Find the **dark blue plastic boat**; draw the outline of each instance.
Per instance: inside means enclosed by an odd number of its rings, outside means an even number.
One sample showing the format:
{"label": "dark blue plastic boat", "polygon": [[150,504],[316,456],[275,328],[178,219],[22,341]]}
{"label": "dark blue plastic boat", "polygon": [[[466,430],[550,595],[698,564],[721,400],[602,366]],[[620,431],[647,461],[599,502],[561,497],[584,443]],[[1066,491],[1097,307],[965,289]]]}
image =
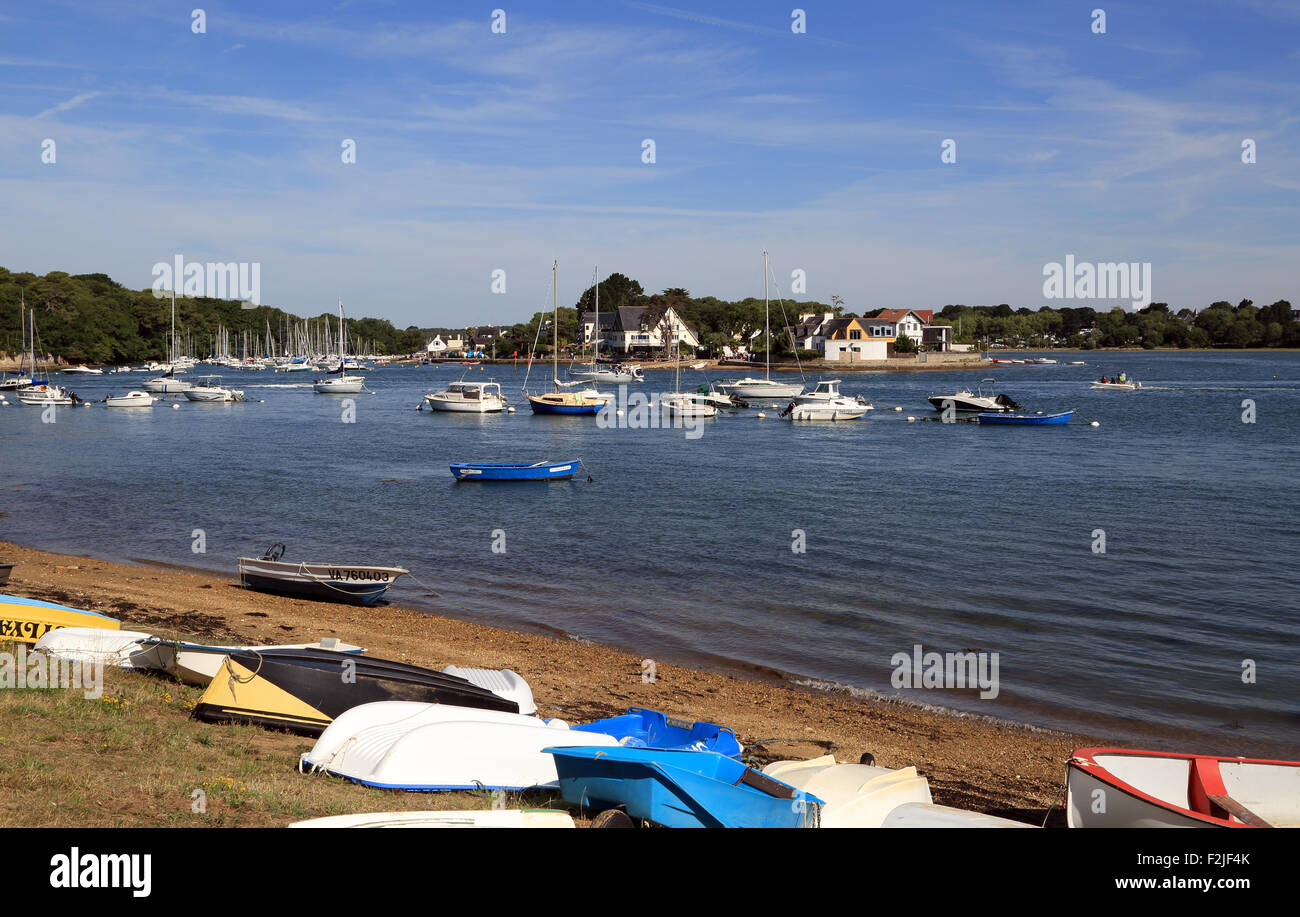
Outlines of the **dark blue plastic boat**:
{"label": "dark blue plastic boat", "polygon": [[1066,424],[1074,414],[1072,410],[1053,414],[1029,413],[992,413],[986,412],[978,414],[978,422],[982,424],[1005,425],[1055,425]]}
{"label": "dark blue plastic boat", "polygon": [[562,795],[566,801],[596,810],[621,809],[633,818],[645,819],[667,827],[727,827],[774,828],[815,827],[819,824],[821,800],[754,770],[725,755],[704,751],[677,751],[616,747],[551,747],[543,750],[554,756]]}
{"label": "dark blue plastic boat", "polygon": [[581,458],[565,462],[540,462],[531,464],[517,463],[486,463],[480,462],[452,463],[449,468],[458,481],[521,481],[562,480],[571,479],[581,464]]}
{"label": "dark blue plastic boat", "polygon": [[677,719],[657,711],[633,707],[626,714],[572,727],[573,730],[607,734],[619,740],[624,747],[676,750],[711,751],[737,759],[743,750],[732,729],[708,722]]}

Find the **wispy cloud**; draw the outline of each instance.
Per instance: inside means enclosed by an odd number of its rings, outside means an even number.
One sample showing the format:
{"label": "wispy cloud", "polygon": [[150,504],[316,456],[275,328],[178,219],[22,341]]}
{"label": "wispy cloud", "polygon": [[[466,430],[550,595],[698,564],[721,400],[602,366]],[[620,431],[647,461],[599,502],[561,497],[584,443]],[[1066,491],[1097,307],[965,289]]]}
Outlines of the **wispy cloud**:
{"label": "wispy cloud", "polygon": [[87,92],[81,93],[59,104],[38,113],[34,118],[44,118],[70,110],[79,106],[86,102],[103,94],[102,92],[96,91]]}

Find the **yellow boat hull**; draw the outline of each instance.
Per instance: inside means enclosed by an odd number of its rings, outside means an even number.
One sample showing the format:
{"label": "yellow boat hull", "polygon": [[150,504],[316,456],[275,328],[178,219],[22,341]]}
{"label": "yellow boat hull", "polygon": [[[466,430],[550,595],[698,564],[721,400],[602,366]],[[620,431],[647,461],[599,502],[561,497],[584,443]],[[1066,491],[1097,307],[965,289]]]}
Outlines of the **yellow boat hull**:
{"label": "yellow boat hull", "polygon": [[120,629],[120,621],[94,612],[85,611],[25,597],[0,594],[0,641],[11,642],[33,643],[50,630],[65,627],[89,627],[115,630]]}

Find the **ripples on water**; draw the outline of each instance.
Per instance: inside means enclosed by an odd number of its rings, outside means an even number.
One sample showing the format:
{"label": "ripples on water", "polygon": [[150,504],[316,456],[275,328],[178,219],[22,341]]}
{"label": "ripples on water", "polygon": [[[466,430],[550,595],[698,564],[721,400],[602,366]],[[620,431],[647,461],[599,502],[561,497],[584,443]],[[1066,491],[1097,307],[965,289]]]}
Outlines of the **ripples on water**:
{"label": "ripples on water", "polygon": [[[875,401],[867,422],[797,426],[752,411],[709,421],[700,440],[667,430],[601,430],[591,418],[534,417],[520,398],[518,414],[479,417],[416,412],[422,395],[462,375],[462,366],[381,369],[368,374],[376,394],[357,396],[356,423],[341,423],[342,399],[268,373],[226,372],[226,383],[246,389],[250,403],[145,410],[60,409],[56,424],[42,424],[36,408],[0,407],[0,536],[35,546],[118,559],[141,558],[234,572],[234,557],[287,541],[290,558],[402,564],[414,572],[391,595],[445,613],[504,625],[540,627],[627,647],[666,660],[771,669],[972,712],[1168,745],[1181,733],[1203,732],[1196,750],[1292,752],[1300,731],[1297,619],[1291,583],[1300,517],[1294,474],[1300,435],[1300,355],[1296,354],[1159,354],[1087,356],[1093,366],[1002,367],[985,372],[846,375],[843,390]],[[942,652],[972,649],[1000,653],[1000,695],[983,702],[972,692],[894,690],[890,657],[917,644]],[[981,427],[905,421],[934,415],[924,399],[990,376],[1030,410],[1078,409],[1068,428]],[[455,483],[448,470],[450,460],[561,460],[580,454],[596,482],[493,486]],[[62,379],[86,399],[126,390],[144,375]],[[1091,392],[1086,380],[1122,368],[1146,384],[1141,393]],[[489,367],[474,378],[496,378],[516,400],[523,368]],[[671,387],[671,373],[650,371],[646,391]],[[207,554],[190,553],[194,528],[205,529]],[[505,529],[507,554],[490,553],[494,529]],[[1257,402],[1258,423],[1241,423],[1245,398]],[[1242,684],[1242,660],[1255,660],[1257,683]],[[807,553],[791,552],[794,529],[805,532]],[[1091,551],[1095,529],[1105,529],[1106,554]]]}

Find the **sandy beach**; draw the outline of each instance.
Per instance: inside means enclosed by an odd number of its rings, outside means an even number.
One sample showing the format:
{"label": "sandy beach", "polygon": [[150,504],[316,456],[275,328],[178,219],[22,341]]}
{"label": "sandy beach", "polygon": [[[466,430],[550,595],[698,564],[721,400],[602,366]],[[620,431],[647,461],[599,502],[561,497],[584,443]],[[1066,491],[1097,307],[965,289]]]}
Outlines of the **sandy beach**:
{"label": "sandy beach", "polygon": [[[578,722],[619,713],[633,705],[731,726],[756,761],[814,757],[831,748],[839,761],[855,761],[869,750],[883,767],[914,765],[929,779],[936,802],[1040,824],[1061,793],[1065,760],[1075,748],[1096,743],[1087,738],[890,702],[824,694],[658,663],[653,682],[643,678],[642,658],[634,653],[567,638],[509,631],[433,615],[395,605],[367,608],[292,599],[243,590],[234,576],[214,576],[161,566],[129,565],[35,550],[0,541],[0,560],[17,563],[5,592],[44,599],[118,617],[125,628],[235,643],[303,642],[333,636],[368,647],[370,654],[440,668],[449,664],[514,669],[530,682],[542,716]],[[242,742],[283,767],[289,781],[297,753],[309,749],[310,740],[243,727],[207,727],[202,729],[239,729]],[[421,794],[388,794],[343,784],[337,791],[358,793],[355,811],[373,811],[377,807],[448,807]],[[128,785],[149,767],[149,749],[118,756],[121,779]],[[110,824],[155,824],[147,805],[113,813]],[[25,754],[60,759],[61,741],[57,733]],[[6,823],[50,824],[39,809],[7,813]],[[283,824],[291,819],[271,815],[253,823]],[[349,806],[347,797],[331,801],[330,813]],[[2,748],[15,745],[13,725]],[[1048,824],[1063,823],[1057,807]]]}

